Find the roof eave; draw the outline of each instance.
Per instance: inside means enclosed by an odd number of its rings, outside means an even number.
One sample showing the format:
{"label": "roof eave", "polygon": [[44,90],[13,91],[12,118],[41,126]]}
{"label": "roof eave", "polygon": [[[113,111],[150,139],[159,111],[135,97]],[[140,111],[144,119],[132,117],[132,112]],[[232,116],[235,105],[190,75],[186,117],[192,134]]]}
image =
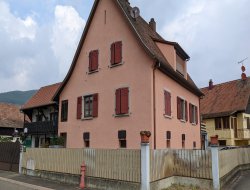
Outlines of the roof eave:
{"label": "roof eave", "polygon": [[177,75],[179,74],[177,73],[173,70],[173,71],[169,69],[164,65],[166,64],[162,64],[160,61],[159,63],[161,64],[156,64],[158,65],[158,69],[167,75],[182,86],[191,92],[200,97],[204,96],[204,94],[197,88],[196,88],[190,84],[189,85],[188,81],[181,76]]}
{"label": "roof eave", "polygon": [[75,67],[76,63],[77,60],[80,54],[83,43],[87,35],[89,28],[89,27],[94,16],[95,11],[100,0],[95,0],[91,11],[83,32],[80,40],[75,54],[71,65],[69,70],[67,74],[62,83],[56,92],[52,99],[54,101],[58,101],[59,99],[59,97],[62,91],[69,79]]}
{"label": "roof eave", "polygon": [[47,104],[43,104],[30,107],[22,108],[21,107],[20,111],[24,111],[32,109],[34,109],[42,107],[51,106],[55,104],[56,106],[56,102],[54,102]]}

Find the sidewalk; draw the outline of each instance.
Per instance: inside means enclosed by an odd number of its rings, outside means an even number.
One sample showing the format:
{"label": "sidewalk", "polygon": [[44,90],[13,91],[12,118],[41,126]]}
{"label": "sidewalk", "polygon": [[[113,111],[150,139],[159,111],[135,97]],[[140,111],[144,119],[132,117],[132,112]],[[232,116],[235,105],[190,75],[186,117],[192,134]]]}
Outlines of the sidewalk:
{"label": "sidewalk", "polygon": [[[52,181],[36,177],[21,175],[17,173],[6,171],[1,171],[0,169],[0,181],[3,181],[15,184],[29,188],[39,190],[80,190],[79,186],[70,185],[61,183],[59,183]],[[91,190],[89,189],[83,189],[86,190]]]}

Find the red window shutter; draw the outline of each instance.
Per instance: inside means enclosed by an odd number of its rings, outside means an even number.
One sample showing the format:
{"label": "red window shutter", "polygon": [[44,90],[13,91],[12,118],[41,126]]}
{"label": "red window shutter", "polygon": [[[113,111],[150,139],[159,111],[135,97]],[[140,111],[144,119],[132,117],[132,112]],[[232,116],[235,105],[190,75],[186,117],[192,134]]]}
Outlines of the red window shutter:
{"label": "red window shutter", "polygon": [[82,97],[78,97],[77,100],[77,119],[81,119],[82,115]]}
{"label": "red window shutter", "polygon": [[186,119],[185,117],[186,121],[188,121],[188,104],[186,100],[185,103],[185,115]]}
{"label": "red window shutter", "polygon": [[98,117],[98,94],[94,94],[93,97],[93,117]]}
{"label": "red window shutter", "polygon": [[117,89],[116,92],[116,106],[115,110],[116,114],[117,115],[121,114],[121,89]]}
{"label": "red window shutter", "polygon": [[192,109],[192,105],[193,104],[189,103],[189,115],[190,123],[193,123],[193,117],[192,112],[193,114]]}
{"label": "red window shutter", "polygon": [[178,96],[177,98],[177,119],[182,119],[181,114],[181,100]]}
{"label": "red window shutter", "polygon": [[195,113],[196,119],[196,123],[197,125],[199,120],[198,111],[198,107],[195,106]]}
{"label": "red window shutter", "polygon": [[99,54],[98,50],[96,50],[92,52],[93,56],[92,54],[92,71],[94,71],[98,69],[98,54]]}
{"label": "red window shutter", "polygon": [[115,43],[114,43],[112,44],[111,45],[111,65],[115,64]]}
{"label": "red window shutter", "polygon": [[121,114],[128,114],[129,110],[129,92],[128,88],[122,88],[121,91]]}
{"label": "red window shutter", "polygon": [[98,69],[98,54],[99,54],[98,50],[93,50],[95,51],[91,51],[89,54],[89,72],[94,71]]}
{"label": "red window shutter", "polygon": [[169,116],[171,116],[171,94],[169,92],[165,91],[164,93],[165,99],[165,114]]}
{"label": "red window shutter", "polygon": [[93,71],[92,70],[92,59],[93,55],[92,50],[89,54],[89,72]]}
{"label": "red window shutter", "polygon": [[116,42],[115,45],[115,64],[121,63],[122,61],[122,42],[120,41],[118,42]]}

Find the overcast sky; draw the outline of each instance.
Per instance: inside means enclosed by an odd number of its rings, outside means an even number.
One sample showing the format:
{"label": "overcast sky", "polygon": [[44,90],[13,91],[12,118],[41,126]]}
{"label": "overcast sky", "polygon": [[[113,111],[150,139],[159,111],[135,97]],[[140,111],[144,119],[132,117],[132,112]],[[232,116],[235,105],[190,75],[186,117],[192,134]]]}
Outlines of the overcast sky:
{"label": "overcast sky", "polygon": [[[94,0],[0,0],[0,92],[16,90],[22,90],[37,89],[43,86],[63,80],[71,63],[78,43]],[[132,6],[136,6],[140,8],[142,16],[148,21],[153,16],[157,23],[157,30],[166,40],[178,42],[192,58],[188,63],[188,71],[193,79],[199,87],[207,86],[209,79],[213,79],[215,84],[240,78],[241,73],[240,66],[237,62],[249,56],[245,63],[247,76],[250,74],[250,0],[154,0],[130,0]]]}

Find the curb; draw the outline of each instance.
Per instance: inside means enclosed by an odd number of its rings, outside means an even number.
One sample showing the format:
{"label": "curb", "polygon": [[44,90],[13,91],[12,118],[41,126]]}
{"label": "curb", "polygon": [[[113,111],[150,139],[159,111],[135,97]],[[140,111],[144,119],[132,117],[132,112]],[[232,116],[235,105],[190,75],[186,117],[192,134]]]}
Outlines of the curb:
{"label": "curb", "polygon": [[35,190],[55,190],[53,189],[39,186],[26,183],[22,182],[9,179],[1,177],[0,176],[0,180],[7,182],[9,182],[13,184],[19,185],[24,187],[31,188]]}

